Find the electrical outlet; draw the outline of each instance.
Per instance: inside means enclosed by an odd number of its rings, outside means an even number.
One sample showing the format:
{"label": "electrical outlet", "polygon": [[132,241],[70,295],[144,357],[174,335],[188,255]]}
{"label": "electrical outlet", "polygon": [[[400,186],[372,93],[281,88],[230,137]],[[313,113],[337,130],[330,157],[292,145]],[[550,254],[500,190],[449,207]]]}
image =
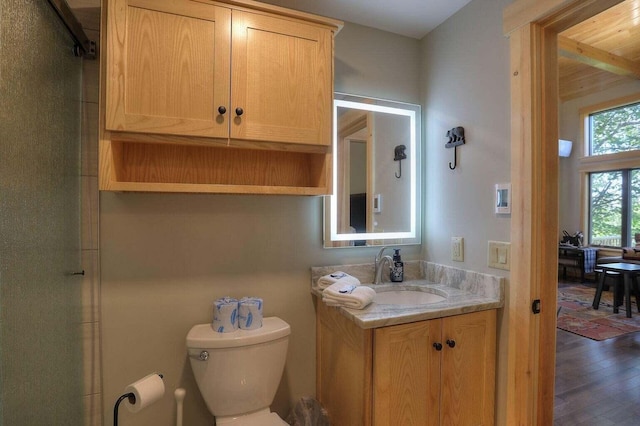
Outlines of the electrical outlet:
{"label": "electrical outlet", "polygon": [[451,242],[451,256],[453,261],[457,261],[461,262],[464,261],[464,237],[452,237]]}

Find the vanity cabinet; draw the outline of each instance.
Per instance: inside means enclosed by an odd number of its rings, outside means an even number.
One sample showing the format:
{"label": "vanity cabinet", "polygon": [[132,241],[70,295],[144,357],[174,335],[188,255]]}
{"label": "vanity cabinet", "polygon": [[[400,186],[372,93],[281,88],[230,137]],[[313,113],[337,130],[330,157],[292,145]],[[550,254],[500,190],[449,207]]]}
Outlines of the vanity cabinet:
{"label": "vanity cabinet", "polygon": [[365,330],[341,315],[337,309],[318,303],[317,311],[317,394],[320,401],[327,409],[334,424],[365,425],[494,425],[496,333],[496,310],[489,310],[430,320]]}
{"label": "vanity cabinet", "polygon": [[206,0],[107,0],[103,28],[103,101],[104,121],[100,151],[100,189],[162,191],[323,194],[330,191],[333,82],[333,35],[342,25],[338,21],[247,0],[215,2]]}

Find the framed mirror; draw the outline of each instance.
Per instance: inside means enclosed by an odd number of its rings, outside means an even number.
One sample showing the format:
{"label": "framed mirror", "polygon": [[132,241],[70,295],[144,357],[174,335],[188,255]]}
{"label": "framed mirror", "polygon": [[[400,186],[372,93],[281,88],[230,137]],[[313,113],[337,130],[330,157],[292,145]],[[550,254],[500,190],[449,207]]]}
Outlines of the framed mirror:
{"label": "framed mirror", "polygon": [[325,197],[324,246],[328,248],[341,247],[414,244],[420,244],[419,208],[420,151],[421,128],[420,124],[421,110],[419,105],[363,97],[335,92],[333,114],[333,194]]}

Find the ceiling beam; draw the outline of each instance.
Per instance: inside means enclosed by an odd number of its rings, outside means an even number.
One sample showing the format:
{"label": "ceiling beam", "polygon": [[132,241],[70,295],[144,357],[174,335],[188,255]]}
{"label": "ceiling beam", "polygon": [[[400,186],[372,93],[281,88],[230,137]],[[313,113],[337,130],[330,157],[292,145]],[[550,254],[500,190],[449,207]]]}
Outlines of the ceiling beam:
{"label": "ceiling beam", "polygon": [[563,36],[558,35],[558,44],[559,54],[564,57],[575,60],[599,69],[616,74],[637,79],[640,79],[640,62],[634,61],[574,40]]}

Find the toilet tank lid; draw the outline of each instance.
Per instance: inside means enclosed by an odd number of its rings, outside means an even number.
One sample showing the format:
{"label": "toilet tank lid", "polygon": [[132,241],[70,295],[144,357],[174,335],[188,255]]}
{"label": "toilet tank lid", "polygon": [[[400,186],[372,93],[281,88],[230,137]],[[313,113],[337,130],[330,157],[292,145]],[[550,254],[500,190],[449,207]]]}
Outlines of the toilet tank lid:
{"label": "toilet tank lid", "polygon": [[263,319],[263,326],[254,330],[244,330],[240,329],[233,332],[222,333],[215,331],[210,323],[206,324],[200,324],[193,326],[186,337],[187,347],[190,348],[208,349],[237,347],[257,344],[274,340],[290,335],[290,325],[278,317],[268,317]]}

